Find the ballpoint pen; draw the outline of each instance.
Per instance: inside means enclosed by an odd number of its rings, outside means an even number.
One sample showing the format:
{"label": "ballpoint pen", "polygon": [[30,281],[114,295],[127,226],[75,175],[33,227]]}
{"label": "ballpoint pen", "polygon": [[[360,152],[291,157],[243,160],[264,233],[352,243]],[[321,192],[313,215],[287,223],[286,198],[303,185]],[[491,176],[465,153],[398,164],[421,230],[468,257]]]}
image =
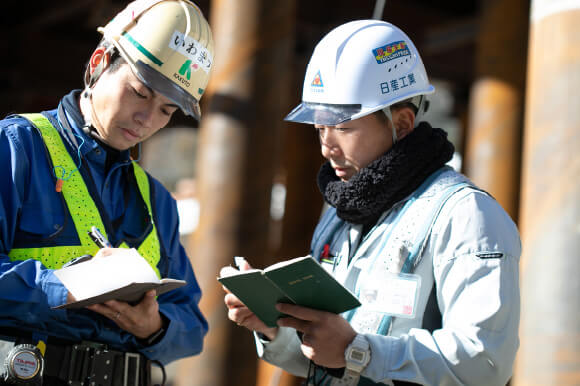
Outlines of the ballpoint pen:
{"label": "ballpoint pen", "polygon": [[99,230],[99,229],[94,226],[92,226],[90,231],[88,233],[91,238],[99,248],[113,248],[113,246]]}

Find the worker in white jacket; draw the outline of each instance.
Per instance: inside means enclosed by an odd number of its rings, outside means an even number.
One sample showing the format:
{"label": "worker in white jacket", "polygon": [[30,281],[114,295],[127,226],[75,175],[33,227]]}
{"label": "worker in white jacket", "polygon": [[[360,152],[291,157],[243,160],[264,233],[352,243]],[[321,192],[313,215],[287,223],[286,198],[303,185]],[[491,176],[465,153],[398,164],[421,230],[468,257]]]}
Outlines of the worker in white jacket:
{"label": "worker in white jacket", "polygon": [[384,21],[362,20],[347,23],[333,30],[316,46],[306,72],[302,103],[287,116],[286,120],[313,124],[319,135],[322,155],[328,160],[319,170],[318,185],[329,208],[317,226],[310,251],[321,264],[358,297],[362,306],[340,315],[288,304],[278,304],[279,310],[289,316],[278,319],[278,327],[268,328],[233,294],[227,293],[225,299],[230,320],[255,332],[258,353],[261,358],[305,379],[312,385],[464,385],[504,385],[509,380],[518,345],[519,301],[518,267],[521,245],[516,226],[497,202],[465,177],[445,165],[452,158],[453,148],[444,131],[419,120],[429,105],[425,97],[434,91],[414,44],[400,29]]}

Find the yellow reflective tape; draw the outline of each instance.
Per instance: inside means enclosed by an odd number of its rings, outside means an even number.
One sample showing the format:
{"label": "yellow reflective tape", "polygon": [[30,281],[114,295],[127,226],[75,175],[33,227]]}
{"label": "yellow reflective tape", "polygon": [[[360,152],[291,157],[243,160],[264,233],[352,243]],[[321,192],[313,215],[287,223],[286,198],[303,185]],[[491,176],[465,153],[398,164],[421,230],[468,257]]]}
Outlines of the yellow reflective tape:
{"label": "yellow reflective tape", "polygon": [[[87,233],[91,226],[95,226],[101,230],[106,238],[105,228],[99,212],[80,173],[75,171],[65,182],[62,187],[62,193],[76,229],[81,245],[69,246],[60,246],[37,248],[17,248],[10,250],[9,255],[11,260],[23,260],[34,259],[41,262],[49,269],[57,269],[72,259],[86,254],[95,255],[99,249],[90,238]],[[137,249],[155,271],[158,277],[161,277],[157,265],[160,260],[160,245],[152,213],[149,181],[146,173],[137,163],[133,162],[135,176],[139,190],[147,207],[152,224],[152,230]],[[47,118],[40,114],[20,114],[38,128],[47,147],[54,166],[61,166],[67,171],[73,171],[76,167],[64,144],[60,135]],[[121,247],[129,247],[124,241]]]}
{"label": "yellow reflective tape", "polygon": [[[96,206],[80,173],[77,171],[71,175],[64,183],[62,187],[62,193],[64,197],[75,226],[81,245],[88,246],[94,244],[87,232],[95,225],[107,237],[100,215]],[[22,116],[28,119],[39,129],[46,144],[54,167],[61,166],[68,172],[77,168],[65,146],[59,133],[52,125],[48,119],[41,114],[23,114]]]}
{"label": "yellow reflective tape", "polygon": [[138,187],[147,207],[149,213],[149,217],[152,224],[152,230],[138,248],[139,253],[145,258],[154,269],[158,277],[161,278],[160,274],[157,268],[157,265],[160,260],[160,243],[159,241],[152,211],[151,202],[150,187],[147,175],[145,172],[135,160],[133,163],[133,168]]}
{"label": "yellow reflective tape", "polygon": [[17,260],[22,261],[32,259],[39,261],[46,267],[50,269],[58,269],[71,260],[77,257],[87,254],[94,256],[99,249],[96,245],[91,246],[60,246],[36,248],[14,248],[8,254],[12,262]]}

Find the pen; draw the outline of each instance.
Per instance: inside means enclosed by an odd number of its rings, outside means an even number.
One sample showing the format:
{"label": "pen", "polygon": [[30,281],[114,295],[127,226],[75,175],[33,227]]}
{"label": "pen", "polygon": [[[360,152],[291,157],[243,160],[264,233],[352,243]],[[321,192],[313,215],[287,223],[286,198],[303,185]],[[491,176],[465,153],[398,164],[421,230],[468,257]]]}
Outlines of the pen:
{"label": "pen", "polygon": [[90,260],[93,256],[87,254],[79,257],[75,258],[64,264],[61,268],[63,268],[77,264],[83,262]]}
{"label": "pen", "polygon": [[99,229],[92,225],[90,233],[89,231],[88,233],[91,238],[99,248],[113,248],[112,244],[111,244],[99,230]]}

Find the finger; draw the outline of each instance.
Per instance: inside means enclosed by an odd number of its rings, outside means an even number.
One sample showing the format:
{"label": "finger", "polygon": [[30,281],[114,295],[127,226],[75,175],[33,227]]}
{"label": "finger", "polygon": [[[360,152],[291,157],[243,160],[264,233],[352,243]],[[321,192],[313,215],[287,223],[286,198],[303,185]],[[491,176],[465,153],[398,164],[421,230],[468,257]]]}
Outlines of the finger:
{"label": "finger", "polygon": [[243,259],[240,264],[240,266],[239,266],[241,271],[246,271],[252,269],[251,265],[246,261],[248,260]]}
{"label": "finger", "polygon": [[305,345],[309,347],[312,347],[314,344],[314,340],[315,336],[307,333],[303,333],[301,337],[301,341],[303,345]]}
{"label": "finger", "polygon": [[316,310],[309,308],[295,305],[291,304],[282,303],[278,303],[276,306],[277,310],[285,314],[293,317],[299,319],[309,321],[316,321],[320,319],[322,311]]}
{"label": "finger", "polygon": [[128,315],[131,314],[131,320],[135,323],[139,324],[141,318],[145,318],[149,315],[153,315],[157,313],[159,309],[159,307],[156,296],[156,290],[150,290],[144,294],[142,299],[136,304],[131,305],[127,303],[122,303],[124,308],[120,310],[126,309]]}
{"label": "finger", "polygon": [[95,304],[85,307],[90,310],[98,313],[103,315],[107,315],[106,314],[109,309],[110,308],[102,304]]}
{"label": "finger", "polygon": [[76,301],[76,298],[71,294],[73,293],[68,292],[67,297],[67,304],[72,303]]}
{"label": "finger", "polygon": [[246,306],[239,298],[232,294],[226,294],[225,298],[224,296],[224,301],[227,307],[229,308],[242,307],[246,307]]}
{"label": "finger", "polygon": [[128,303],[123,302],[115,300],[107,300],[107,301],[103,303],[105,305],[116,310],[120,310],[122,307],[123,309],[126,304],[128,307]]}
{"label": "finger", "polygon": [[112,316],[109,316],[113,321],[118,322],[121,317],[123,314],[119,311],[115,312]]}
{"label": "finger", "polygon": [[277,320],[277,325],[281,327],[289,327],[301,332],[305,333],[309,331],[311,323],[310,322],[291,317],[284,317]]}
{"label": "finger", "polygon": [[101,248],[94,257],[98,258],[103,257],[109,256],[113,254],[114,249],[112,248]]}
{"label": "finger", "polygon": [[242,305],[242,306],[237,307],[233,307],[228,310],[228,312],[231,312],[244,317],[244,318],[249,316],[253,315],[253,312],[248,308]]}
{"label": "finger", "polygon": [[155,304],[157,301],[156,297],[157,295],[156,290],[150,290],[145,293],[143,298],[140,303],[146,306],[150,306]]}
{"label": "finger", "polygon": [[232,293],[227,289],[228,288],[223,285],[222,286],[222,288],[226,293],[230,294],[228,293]]}
{"label": "finger", "polygon": [[314,357],[314,350],[311,346],[304,344],[303,344],[299,347],[301,347],[301,350],[305,357],[312,360]]}
{"label": "finger", "polygon": [[113,308],[103,304],[95,304],[93,305],[87,307],[87,308],[104,316],[116,322],[120,319],[122,315],[122,311],[119,309]]}
{"label": "finger", "polygon": [[228,311],[228,318],[239,326],[242,326],[243,324],[246,320],[248,316],[249,315],[246,315],[238,309],[236,308],[237,309],[232,309]]}

